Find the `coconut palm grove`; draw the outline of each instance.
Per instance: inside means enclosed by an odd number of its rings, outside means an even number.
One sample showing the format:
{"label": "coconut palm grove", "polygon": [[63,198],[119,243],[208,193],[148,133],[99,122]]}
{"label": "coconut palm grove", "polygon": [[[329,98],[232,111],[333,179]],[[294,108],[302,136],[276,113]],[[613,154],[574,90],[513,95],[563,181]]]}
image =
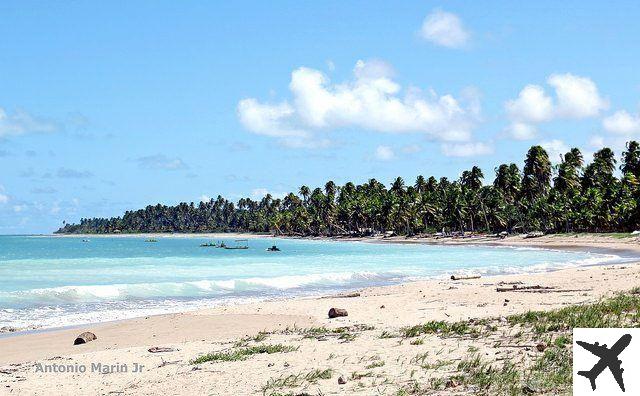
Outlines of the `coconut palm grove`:
{"label": "coconut palm grove", "polygon": [[297,194],[292,192],[281,199],[267,194],[259,201],[243,198],[235,204],[220,196],[207,202],[179,204],[175,206],[151,205],[137,211],[128,211],[121,217],[81,219],[80,224],[65,224],[57,233],[100,233],[195,232],[270,232],[280,235],[312,236],[317,235],[368,235],[390,231],[402,235],[441,232],[526,232],[536,230],[548,232],[619,232],[637,230],[640,224],[640,144],[636,141],[629,141],[619,161],[612,149],[604,148],[594,153],[592,161],[586,164],[580,149],[574,148],[563,155],[559,164],[553,166],[547,152],[540,146],[533,146],[528,150],[522,169],[515,163],[497,165],[492,185],[485,183],[485,172],[476,166],[464,171],[458,180],[419,176],[411,185],[398,176],[388,188],[382,183],[374,179],[359,185],[349,182],[340,187],[330,180],[322,187],[301,186]]}

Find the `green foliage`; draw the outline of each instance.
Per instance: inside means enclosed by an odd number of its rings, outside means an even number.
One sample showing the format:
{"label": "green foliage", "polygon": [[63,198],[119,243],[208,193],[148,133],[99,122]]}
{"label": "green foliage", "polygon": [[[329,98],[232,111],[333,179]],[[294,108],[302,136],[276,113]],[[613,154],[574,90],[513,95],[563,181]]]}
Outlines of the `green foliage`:
{"label": "green foliage", "polygon": [[235,204],[220,196],[207,202],[179,204],[175,206],[157,205],[134,211],[127,211],[122,217],[81,219],[79,224],[65,224],[57,233],[228,232],[268,232],[289,235],[369,235],[387,231],[408,235],[444,230],[448,232],[481,231],[498,232],[502,231],[517,232],[535,230],[554,232],[588,231],[595,232],[630,231],[640,227],[640,143],[631,140],[621,158],[622,179],[613,175],[617,162],[612,149],[604,148],[596,152],[592,161],[585,166],[581,152],[575,147],[561,157],[561,162],[553,167],[546,151],[540,146],[532,146],[526,156],[522,173],[516,164],[502,164],[496,168],[493,184],[484,185],[484,173],[476,166],[462,172],[459,180],[418,176],[414,184],[409,186],[400,176],[388,188],[374,178],[360,185],[350,182],[338,187],[332,180],[320,188],[300,187],[298,194],[290,193],[283,198],[275,198],[268,194],[258,201],[243,197]]}
{"label": "green foliage", "polygon": [[298,350],[298,347],[287,346],[280,344],[273,345],[261,345],[237,349],[229,351],[210,353],[199,357],[191,361],[191,364],[198,364],[215,361],[233,361],[244,360],[253,355],[266,353],[267,354],[292,352]]}
{"label": "green foliage", "polygon": [[531,326],[538,334],[557,331],[570,330],[576,327],[597,328],[638,326],[640,322],[640,295],[634,294],[621,294],[613,298],[602,300],[594,304],[571,306],[552,311],[530,311],[523,314],[508,316],[508,322],[513,325],[517,324]]}
{"label": "green foliage", "polygon": [[468,322],[462,321],[453,323],[442,321],[431,321],[424,324],[403,328],[402,333],[405,338],[409,338],[416,337],[423,334],[439,334],[443,336],[448,336],[452,334],[459,335],[471,334],[474,335],[478,334],[478,330],[474,327],[470,326]]}

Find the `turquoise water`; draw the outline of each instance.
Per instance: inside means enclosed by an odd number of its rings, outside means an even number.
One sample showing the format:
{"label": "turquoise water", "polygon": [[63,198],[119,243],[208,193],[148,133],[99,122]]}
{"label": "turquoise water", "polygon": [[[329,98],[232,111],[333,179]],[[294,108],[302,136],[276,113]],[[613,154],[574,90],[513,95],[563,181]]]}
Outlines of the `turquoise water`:
{"label": "turquoise water", "polygon": [[[619,258],[611,255],[523,248],[383,244],[262,238],[249,240],[249,250],[229,250],[199,247],[207,239],[160,237],[157,243],[148,243],[140,237],[89,238],[89,242],[83,242],[83,238],[28,236],[0,236],[0,326],[24,327],[54,327],[201,308],[223,303],[234,303],[262,299],[316,294],[375,285],[382,285],[423,278],[448,276],[453,273],[476,272],[484,274],[494,274],[543,271],[571,266],[595,264]],[[267,252],[266,248],[276,243],[282,250],[278,252]],[[235,245],[234,239],[225,239],[227,245]]]}

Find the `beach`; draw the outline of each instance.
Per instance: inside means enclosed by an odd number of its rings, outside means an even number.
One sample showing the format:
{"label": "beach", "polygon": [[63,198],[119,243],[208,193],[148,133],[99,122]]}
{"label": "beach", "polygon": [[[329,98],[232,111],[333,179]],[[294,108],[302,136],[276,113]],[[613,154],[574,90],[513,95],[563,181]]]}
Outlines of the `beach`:
{"label": "beach", "polygon": [[[456,364],[467,359],[471,350],[480,356],[527,362],[539,355],[534,345],[545,340],[533,334],[521,339],[516,347],[501,344],[519,330],[507,322],[507,317],[533,310],[549,310],[594,302],[640,286],[640,267],[632,261],[619,264],[580,267],[532,274],[503,275],[455,281],[447,279],[427,280],[363,289],[318,297],[303,297],[221,306],[189,312],[145,317],[36,333],[11,335],[0,338],[0,394],[212,394],[396,394],[409,386],[433,386],[434,392],[465,393],[469,388],[445,380],[457,371]],[[587,236],[548,236],[532,239],[513,237],[503,240],[493,239],[441,240],[394,238],[375,242],[483,244],[564,249],[598,249],[640,256],[637,238]],[[402,336],[405,329],[431,321],[479,323],[493,331],[476,338],[464,336],[444,337],[440,334],[421,334],[418,338]],[[227,357],[197,364],[194,359],[212,352],[226,353],[254,347],[253,352],[267,345],[278,347],[235,360]],[[97,341],[73,346],[74,337],[85,331],[96,333]],[[326,313],[333,307],[347,309],[348,316],[329,319]],[[527,291],[496,291],[502,288],[541,286]],[[149,352],[154,347],[170,348],[165,352]]]}

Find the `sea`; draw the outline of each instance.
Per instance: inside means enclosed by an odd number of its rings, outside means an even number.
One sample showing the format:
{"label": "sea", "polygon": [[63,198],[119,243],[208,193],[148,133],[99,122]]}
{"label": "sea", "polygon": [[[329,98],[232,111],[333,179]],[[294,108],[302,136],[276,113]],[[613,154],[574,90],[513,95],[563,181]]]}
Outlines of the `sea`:
{"label": "sea", "polygon": [[[452,274],[473,274],[490,275],[541,272],[573,267],[626,261],[624,257],[604,252],[565,251],[547,249],[477,245],[456,246],[308,240],[304,239],[251,238],[246,241],[237,241],[232,237],[214,239],[178,236],[159,237],[152,241],[142,236],[87,237],[34,236],[0,236],[0,327],[22,330],[55,328],[158,314],[195,310],[219,305],[336,293],[371,286],[389,285],[416,280],[448,277]],[[249,249],[226,249],[199,245],[222,242],[231,247],[247,244]],[[267,251],[274,244],[281,251]]]}

